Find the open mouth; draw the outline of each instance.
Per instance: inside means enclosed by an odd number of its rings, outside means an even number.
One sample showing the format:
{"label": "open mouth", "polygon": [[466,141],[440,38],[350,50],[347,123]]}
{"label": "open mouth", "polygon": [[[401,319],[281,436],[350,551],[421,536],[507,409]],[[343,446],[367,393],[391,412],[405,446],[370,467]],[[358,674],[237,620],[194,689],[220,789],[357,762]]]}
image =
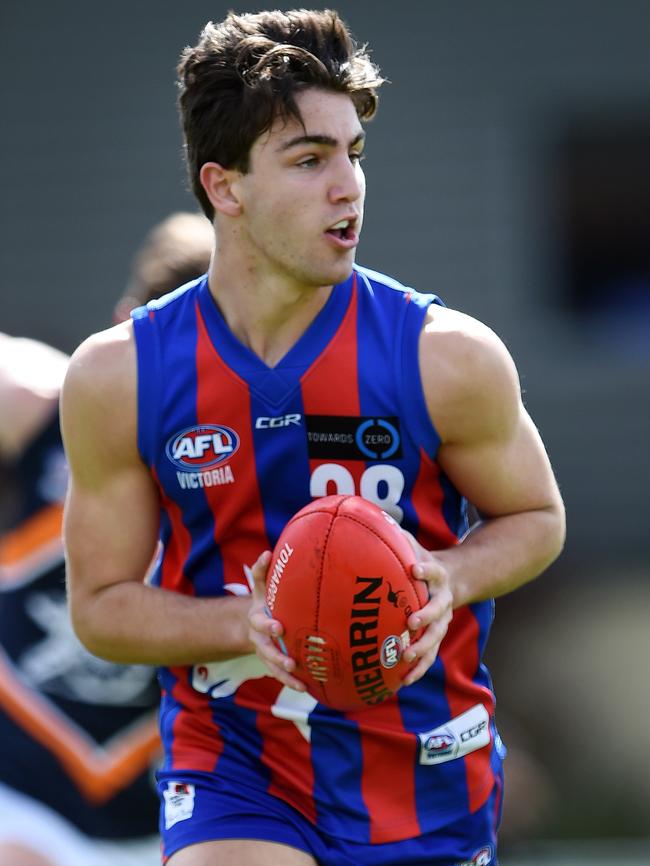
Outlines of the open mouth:
{"label": "open mouth", "polygon": [[328,229],[326,233],[344,241],[350,241],[356,239],[356,235],[354,229],[355,222],[350,219],[342,219]]}

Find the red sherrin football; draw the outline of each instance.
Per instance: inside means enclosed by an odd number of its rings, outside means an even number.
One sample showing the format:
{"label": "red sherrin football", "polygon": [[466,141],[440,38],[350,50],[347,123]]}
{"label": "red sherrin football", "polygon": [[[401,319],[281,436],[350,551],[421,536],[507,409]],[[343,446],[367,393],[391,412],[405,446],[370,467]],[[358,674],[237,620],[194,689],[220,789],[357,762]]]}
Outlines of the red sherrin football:
{"label": "red sherrin football", "polygon": [[355,710],[381,702],[397,691],[410,667],[402,658],[404,650],[420,635],[409,632],[406,622],[411,613],[424,605],[428,598],[426,585],[412,576],[411,569],[416,560],[411,545],[394,520],[376,505],[358,496],[335,495],[317,499],[299,511],[286,525],[275,547],[266,580],[266,601],[269,613],[284,626],[283,648],[297,663],[295,674],[307,687],[309,693],[320,702],[338,710]]}

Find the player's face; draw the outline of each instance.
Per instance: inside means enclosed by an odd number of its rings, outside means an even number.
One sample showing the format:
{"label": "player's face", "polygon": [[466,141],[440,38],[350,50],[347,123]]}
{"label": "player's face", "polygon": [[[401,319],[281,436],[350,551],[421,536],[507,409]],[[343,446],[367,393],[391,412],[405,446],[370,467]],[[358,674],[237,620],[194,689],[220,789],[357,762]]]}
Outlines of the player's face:
{"label": "player's face", "polygon": [[253,261],[264,270],[304,286],[325,286],[344,281],[350,275],[361,228],[365,190],[365,179],[360,164],[364,135],[352,102],[348,96],[310,88],[298,96],[296,101],[304,122],[277,120],[270,130],[258,139],[251,150],[250,171],[239,178],[238,186],[243,207],[242,238]]}

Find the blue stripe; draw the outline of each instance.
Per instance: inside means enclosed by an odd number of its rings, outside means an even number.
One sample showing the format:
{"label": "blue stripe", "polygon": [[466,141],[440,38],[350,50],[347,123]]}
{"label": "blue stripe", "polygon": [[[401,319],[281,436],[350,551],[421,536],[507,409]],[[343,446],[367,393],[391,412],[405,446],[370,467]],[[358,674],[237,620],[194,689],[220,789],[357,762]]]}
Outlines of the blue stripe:
{"label": "blue stripe", "polygon": [[[259,490],[264,511],[265,526],[270,545],[274,546],[287,521],[296,511],[310,500],[310,483],[306,433],[302,398],[299,390],[292,388],[290,398],[277,406],[261,399],[257,391],[251,392],[251,417],[253,425],[253,443]],[[299,386],[299,379],[297,370],[295,383]],[[298,416],[298,423],[290,416]],[[272,421],[279,426],[271,426]]]}
{"label": "blue stripe", "polygon": [[[331,834],[345,838],[354,838],[360,841],[370,841],[370,827],[362,792],[363,759],[360,735],[356,724],[345,718],[343,714],[318,704],[310,716],[312,727],[311,740],[312,762],[314,773],[314,798],[316,803],[318,824]],[[339,804],[333,809],[332,804]]]}
{"label": "blue stripe", "polygon": [[173,742],[173,727],[181,708],[172,697],[172,690],[178,681],[168,668],[159,668],[158,673],[158,678],[162,694],[160,705],[159,721],[161,737],[164,749],[165,759],[162,769],[171,769],[171,749]]}
{"label": "blue stripe", "polygon": [[138,411],[138,420],[137,439],[139,452],[146,465],[152,466],[155,462],[159,415],[162,403],[161,398],[162,366],[156,329],[150,324],[148,307],[141,307],[131,311],[137,355],[138,395],[137,399]]}
{"label": "blue stripe", "polygon": [[446,523],[450,530],[457,538],[461,538],[467,531],[469,527],[468,514],[468,503],[458,492],[446,475],[441,471],[439,477],[439,482],[443,492],[442,512]]}
{"label": "blue stripe", "polygon": [[[479,659],[481,659],[486,646],[489,635],[494,618],[495,608],[494,598],[483,601],[472,604],[470,608],[477,622],[479,629]],[[492,690],[492,686],[487,669],[483,668],[483,672],[479,680],[485,686]]]}
{"label": "blue stripe", "polygon": [[[445,821],[445,815],[458,813],[458,801],[467,802],[466,779],[463,760],[453,761],[432,766],[419,764],[419,744],[418,733],[429,731],[450,720],[452,716],[445,692],[445,670],[441,659],[437,658],[434,664],[423,678],[411,686],[405,687],[397,693],[404,728],[413,733],[416,742],[414,762],[414,782],[416,811],[421,827],[431,826],[431,816],[435,815],[435,824],[442,825]],[[435,785],[431,784],[435,777]]]}
{"label": "blue stripe", "polygon": [[225,734],[223,738],[223,750],[218,760],[218,773],[221,778],[234,778],[255,788],[267,788],[271,780],[270,770],[264,766],[261,760],[263,741],[256,724],[258,712],[236,705],[234,695],[209,701],[213,720]]}
{"label": "blue stripe", "polygon": [[208,281],[204,278],[166,296],[162,301],[153,302],[147,306],[155,312],[149,326],[156,332],[161,354],[161,367],[155,380],[143,380],[144,392],[156,389],[158,381],[164,382],[162,424],[157,436],[159,451],[156,466],[160,483],[170,499],[180,506],[183,522],[192,540],[184,571],[191,576],[196,596],[211,596],[223,593],[223,559],[214,544],[214,520],[204,489],[181,489],[177,475],[178,469],[166,455],[166,443],[184,429],[198,424],[196,352],[198,336],[195,304],[198,290]]}

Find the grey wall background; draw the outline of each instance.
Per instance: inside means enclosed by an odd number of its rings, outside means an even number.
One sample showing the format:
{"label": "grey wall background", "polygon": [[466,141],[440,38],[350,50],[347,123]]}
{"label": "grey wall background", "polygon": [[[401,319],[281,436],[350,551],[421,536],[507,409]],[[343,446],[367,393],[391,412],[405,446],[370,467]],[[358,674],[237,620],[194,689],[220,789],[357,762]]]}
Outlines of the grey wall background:
{"label": "grey wall background", "polygon": [[[604,126],[630,116],[650,121],[650,3],[640,0],[521,2],[378,2],[343,0],[336,5],[362,42],[367,40],[390,83],[383,91],[379,114],[369,127],[367,217],[358,261],[424,290],[437,290],[447,302],[486,321],[504,338],[518,363],[528,406],[543,434],[566,499],[570,526],[566,554],[542,581],[500,602],[492,655],[506,725],[533,757],[524,783],[542,799],[535,816],[517,815],[513,799],[511,826],[533,834],[646,834],[650,791],[649,740],[645,726],[648,704],[648,562],[650,551],[647,498],[650,479],[650,321],[636,316],[633,336],[613,331],[567,311],[563,229],[558,219],[558,148],[569,129],[591,121]],[[174,209],[195,208],[186,186],[175,103],[175,64],[183,46],[195,41],[204,21],[253,7],[238,2],[79,2],[53,3],[4,0],[0,9],[0,182],[2,330],[39,337],[67,350],[110,321],[112,307],[125,284],[131,254],[152,224]]]}

